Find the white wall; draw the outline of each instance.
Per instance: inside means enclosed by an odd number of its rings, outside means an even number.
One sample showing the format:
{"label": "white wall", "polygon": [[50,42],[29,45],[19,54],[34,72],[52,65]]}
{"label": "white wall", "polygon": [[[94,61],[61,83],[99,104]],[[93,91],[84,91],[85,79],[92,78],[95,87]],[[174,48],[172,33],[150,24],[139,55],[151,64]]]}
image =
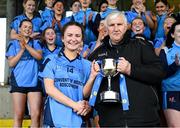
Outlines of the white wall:
{"label": "white wall", "polygon": [[6,82],[5,80],[8,78],[5,78],[5,61],[6,57],[5,59],[6,45],[6,18],[0,18],[0,85],[4,85]]}

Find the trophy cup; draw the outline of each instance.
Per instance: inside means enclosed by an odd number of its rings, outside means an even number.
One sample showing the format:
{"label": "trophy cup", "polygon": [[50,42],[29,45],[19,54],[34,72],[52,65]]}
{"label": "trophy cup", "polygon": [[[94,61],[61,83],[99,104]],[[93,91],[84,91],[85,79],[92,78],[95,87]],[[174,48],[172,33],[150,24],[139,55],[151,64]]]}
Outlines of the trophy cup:
{"label": "trophy cup", "polygon": [[112,77],[118,74],[117,70],[116,69],[116,65],[117,67],[116,60],[114,59],[108,58],[103,60],[102,61],[101,66],[101,70],[103,77],[108,77],[108,87],[107,91],[105,91],[101,93],[100,94],[100,100],[103,102],[120,102],[119,93],[111,90],[111,77]]}

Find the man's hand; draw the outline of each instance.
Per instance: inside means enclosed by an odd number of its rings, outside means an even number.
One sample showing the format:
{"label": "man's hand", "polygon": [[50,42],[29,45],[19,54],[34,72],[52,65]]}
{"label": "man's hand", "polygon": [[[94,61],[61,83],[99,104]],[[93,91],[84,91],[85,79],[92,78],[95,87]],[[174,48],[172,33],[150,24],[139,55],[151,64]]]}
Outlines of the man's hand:
{"label": "man's hand", "polygon": [[121,73],[125,74],[130,75],[131,71],[131,66],[130,62],[125,59],[124,57],[120,57],[117,65],[117,71],[119,71]]}

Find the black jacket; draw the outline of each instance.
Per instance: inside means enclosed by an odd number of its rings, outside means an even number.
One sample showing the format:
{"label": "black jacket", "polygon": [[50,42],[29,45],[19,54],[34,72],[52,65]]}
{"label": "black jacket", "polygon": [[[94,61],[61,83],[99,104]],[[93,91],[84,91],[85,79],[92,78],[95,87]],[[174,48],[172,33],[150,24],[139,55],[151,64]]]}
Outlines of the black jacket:
{"label": "black jacket", "polygon": [[[89,60],[98,60],[106,58],[113,58],[118,59],[119,57],[123,57],[131,63],[131,72],[130,76],[125,75],[129,99],[130,106],[128,111],[123,111],[121,103],[109,103],[105,104],[100,101],[100,92],[107,90],[107,86],[108,82],[107,78],[104,77],[101,83],[97,96],[95,107],[98,112],[100,119],[99,123],[101,127],[126,126],[157,126],[159,123],[159,114],[158,116],[159,103],[155,88],[161,84],[159,84],[165,75],[160,59],[155,54],[152,48],[145,40],[141,39],[130,39],[128,34],[126,33],[122,41],[117,45],[112,45],[109,41],[109,37],[107,37],[103,40],[103,44],[99,47],[89,56]],[[119,92],[119,74],[111,79],[112,90]]]}

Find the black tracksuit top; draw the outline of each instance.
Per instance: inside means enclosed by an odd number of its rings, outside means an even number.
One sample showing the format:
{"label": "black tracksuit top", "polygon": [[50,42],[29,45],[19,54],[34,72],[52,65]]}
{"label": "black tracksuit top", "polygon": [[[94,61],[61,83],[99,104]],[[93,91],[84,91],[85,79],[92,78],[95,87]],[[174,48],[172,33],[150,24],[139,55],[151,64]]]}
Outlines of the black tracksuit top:
{"label": "black tracksuit top", "polygon": [[[155,54],[153,49],[145,40],[141,39],[130,39],[127,32],[121,42],[117,45],[112,45],[109,41],[109,37],[107,37],[103,40],[103,44],[99,47],[89,56],[89,60],[98,60],[106,58],[111,58],[118,59],[119,57],[123,57],[131,63],[131,72],[130,76],[125,75],[126,82],[130,106],[128,111],[122,111],[122,103],[109,103],[105,104],[100,101],[100,93],[106,90],[108,85],[108,81],[106,77],[104,77],[101,83],[100,88],[98,92],[96,101],[95,108],[98,112],[100,118],[99,123],[101,127],[111,127],[116,126],[114,127],[135,126],[157,126],[159,123],[159,117],[158,113],[159,105],[158,96],[156,92],[156,88],[159,84],[165,75],[164,69],[160,60]],[[119,74],[111,79],[112,90],[119,92]]]}

